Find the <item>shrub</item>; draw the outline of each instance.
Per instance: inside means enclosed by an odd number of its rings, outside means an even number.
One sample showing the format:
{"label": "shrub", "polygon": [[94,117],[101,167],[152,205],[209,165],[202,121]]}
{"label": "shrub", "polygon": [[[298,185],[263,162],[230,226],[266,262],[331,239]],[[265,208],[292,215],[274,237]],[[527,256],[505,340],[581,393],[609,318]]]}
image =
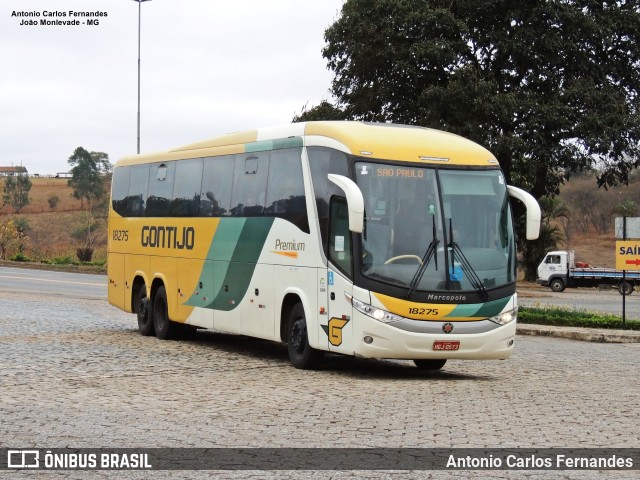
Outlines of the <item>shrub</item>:
{"label": "shrub", "polygon": [[10,260],[16,262],[28,262],[30,261],[28,257],[27,257],[21,252],[19,252],[11,257],[10,256]]}
{"label": "shrub", "polygon": [[586,311],[566,309],[554,307],[541,308],[529,307],[519,307],[518,320],[521,323],[561,326],[588,327],[594,328],[640,330],[640,321],[628,320],[623,325],[621,317],[614,315],[609,315]]}

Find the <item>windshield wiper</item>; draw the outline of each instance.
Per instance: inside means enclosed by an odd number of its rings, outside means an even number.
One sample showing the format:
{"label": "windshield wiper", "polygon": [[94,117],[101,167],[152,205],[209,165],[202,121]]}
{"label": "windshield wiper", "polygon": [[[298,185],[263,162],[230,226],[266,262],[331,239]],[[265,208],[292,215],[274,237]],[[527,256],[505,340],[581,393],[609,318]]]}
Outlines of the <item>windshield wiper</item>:
{"label": "windshield wiper", "polygon": [[488,300],[488,294],[481,279],[480,279],[458,244],[454,240],[452,223],[452,219],[449,219],[449,239],[450,241],[448,246],[450,250],[451,264],[450,275],[455,272],[455,254],[459,255],[460,265],[463,271],[467,276],[474,289],[480,292],[485,302]]}
{"label": "windshield wiper", "polygon": [[436,272],[438,268],[436,251],[439,240],[437,237],[435,219],[435,214],[432,218],[433,220],[432,241],[430,242],[426,251],[422,258],[422,262],[416,271],[410,283],[406,298],[411,298],[415,292],[418,285],[423,277],[433,256],[434,259]]}

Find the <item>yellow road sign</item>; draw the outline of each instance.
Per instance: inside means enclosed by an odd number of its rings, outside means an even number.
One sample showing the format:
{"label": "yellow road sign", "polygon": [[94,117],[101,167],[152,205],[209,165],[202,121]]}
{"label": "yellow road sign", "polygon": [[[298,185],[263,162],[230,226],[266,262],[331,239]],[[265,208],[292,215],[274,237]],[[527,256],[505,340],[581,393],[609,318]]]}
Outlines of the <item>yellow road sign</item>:
{"label": "yellow road sign", "polygon": [[640,270],[640,240],[633,240],[629,241],[616,241],[616,269],[621,270]]}

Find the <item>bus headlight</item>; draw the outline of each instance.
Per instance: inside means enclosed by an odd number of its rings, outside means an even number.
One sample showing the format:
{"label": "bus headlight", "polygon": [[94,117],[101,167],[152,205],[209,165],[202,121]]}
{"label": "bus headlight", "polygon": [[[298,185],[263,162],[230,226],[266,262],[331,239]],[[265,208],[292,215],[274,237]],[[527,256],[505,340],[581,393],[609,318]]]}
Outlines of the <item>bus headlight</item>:
{"label": "bus headlight", "polygon": [[355,309],[364,314],[376,320],[386,324],[397,322],[405,319],[403,317],[381,309],[372,306],[356,299],[352,296],[345,292],[345,296]]}
{"label": "bus headlight", "polygon": [[516,307],[515,309],[509,310],[501,313],[495,316],[488,318],[488,320],[500,325],[505,325],[517,319],[518,308]]}

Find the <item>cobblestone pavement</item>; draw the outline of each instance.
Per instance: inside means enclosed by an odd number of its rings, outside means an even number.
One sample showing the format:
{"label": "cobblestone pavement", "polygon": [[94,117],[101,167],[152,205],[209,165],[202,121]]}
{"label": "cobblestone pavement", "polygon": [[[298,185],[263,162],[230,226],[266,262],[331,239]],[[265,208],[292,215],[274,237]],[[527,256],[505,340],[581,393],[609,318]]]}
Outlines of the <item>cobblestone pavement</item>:
{"label": "cobblestone pavement", "polygon": [[[335,356],[326,359],[320,371],[299,371],[289,365],[285,346],[244,337],[199,331],[192,339],[166,342],[137,334],[135,317],[108,306],[104,300],[85,300],[50,297],[34,299],[29,295],[0,292],[0,444],[9,448],[98,447],[520,447],[618,448],[640,446],[638,423],[640,408],[640,344],[603,344],[542,337],[518,336],[514,356],[506,361],[450,361],[441,372],[420,372],[410,362],[365,360]],[[212,472],[74,472],[74,478],[209,478]],[[354,472],[223,472],[218,478],[353,478]],[[602,478],[599,472],[501,472],[472,472],[465,476],[481,478]],[[437,478],[455,475],[448,472],[355,472],[358,478]],[[611,478],[628,478],[638,471],[604,473]],[[46,472],[46,477],[68,478],[69,472]]]}

